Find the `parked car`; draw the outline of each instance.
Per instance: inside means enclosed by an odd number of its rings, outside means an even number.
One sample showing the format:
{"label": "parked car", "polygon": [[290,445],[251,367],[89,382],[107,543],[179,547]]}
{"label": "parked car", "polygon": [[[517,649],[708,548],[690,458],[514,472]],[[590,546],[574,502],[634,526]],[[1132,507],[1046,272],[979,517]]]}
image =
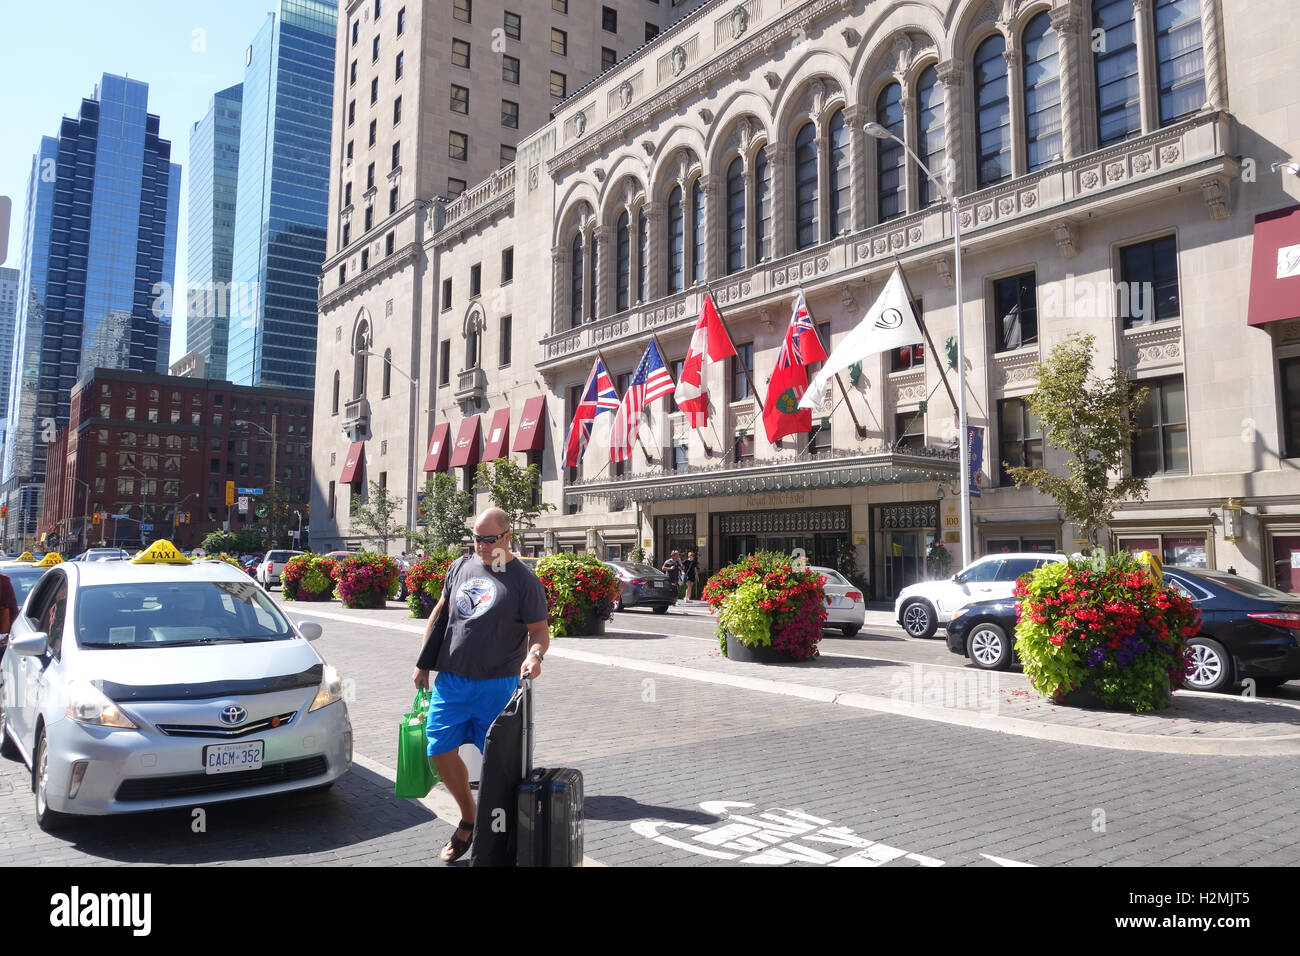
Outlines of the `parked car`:
{"label": "parked car", "polygon": [[921,582],[902,589],[896,599],[895,608],[896,620],[911,637],[930,638],[939,626],[946,626],[957,609],[973,602],[1012,596],[1017,577],[1050,562],[1068,561],[1066,555],[1058,553],[1003,553],[982,557],[948,579]]}
{"label": "parked car", "polygon": [[340,678],[307,643],[321,635],[319,624],[290,622],[266,592],[224,562],[189,562],[166,542],[158,542],[132,562],[64,563],[49,569],[28,596],[0,665],[5,686],[28,691],[0,697],[0,755],[20,758],[31,768],[37,823],[46,830],[56,827],[68,815],[101,815],[183,806],[329,786],[349,770],[352,759],[352,733]]}
{"label": "parked car", "polygon": [[946,641],[950,651],[967,657],[978,667],[988,670],[1006,670],[1018,662],[1014,652],[1017,598],[1012,597],[1001,597],[993,599],[975,602],[957,609],[947,626]]}
{"label": "parked car", "polygon": [[620,595],[615,609],[621,611],[632,607],[649,606],[657,614],[667,613],[668,608],[676,604],[678,588],[670,584],[665,573],[650,566],[622,561],[602,562],[615,573],[619,580]]}
{"label": "parked car", "polygon": [[828,567],[810,566],[809,570],[821,574],[824,579],[823,585],[826,597],[827,617],[822,629],[840,629],[845,637],[853,637],[860,631],[865,619],[865,604],[863,592],[837,571]]}
{"label": "parked car", "polygon": [[124,549],[116,548],[90,548],[70,560],[81,562],[127,560],[131,559],[131,554]]}
{"label": "parked car", "polygon": [[294,550],[274,550],[268,552],[262,560],[256,566],[256,579],[268,590],[274,585],[279,583],[285,566],[290,558],[304,552]]}

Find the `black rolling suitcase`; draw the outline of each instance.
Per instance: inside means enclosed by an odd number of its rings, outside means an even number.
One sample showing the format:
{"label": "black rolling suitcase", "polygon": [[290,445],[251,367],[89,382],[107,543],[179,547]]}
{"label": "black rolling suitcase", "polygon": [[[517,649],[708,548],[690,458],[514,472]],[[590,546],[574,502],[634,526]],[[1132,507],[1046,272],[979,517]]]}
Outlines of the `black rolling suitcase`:
{"label": "black rolling suitcase", "polygon": [[581,867],[583,856],[583,777],[579,770],[568,768],[532,769],[533,720],[531,680],[523,682],[524,734],[522,764],[524,775],[518,787],[517,806],[516,861],[519,867]]}

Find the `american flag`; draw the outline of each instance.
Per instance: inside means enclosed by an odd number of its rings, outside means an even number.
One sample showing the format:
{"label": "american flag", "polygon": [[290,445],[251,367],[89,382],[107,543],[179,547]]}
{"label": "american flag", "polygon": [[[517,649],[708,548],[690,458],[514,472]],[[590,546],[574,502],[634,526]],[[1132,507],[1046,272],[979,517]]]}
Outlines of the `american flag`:
{"label": "american flag", "polygon": [[566,439],[564,458],[565,467],[577,467],[592,432],[595,419],[600,414],[618,410],[620,405],[618,396],[611,379],[601,360],[597,358],[584,388]]}
{"label": "american flag", "polygon": [[631,449],[635,444],[643,410],[652,402],[672,393],[675,387],[671,376],[664,364],[655,344],[652,339],[638,365],[616,414],[611,430],[611,462],[627,461],[631,456]]}

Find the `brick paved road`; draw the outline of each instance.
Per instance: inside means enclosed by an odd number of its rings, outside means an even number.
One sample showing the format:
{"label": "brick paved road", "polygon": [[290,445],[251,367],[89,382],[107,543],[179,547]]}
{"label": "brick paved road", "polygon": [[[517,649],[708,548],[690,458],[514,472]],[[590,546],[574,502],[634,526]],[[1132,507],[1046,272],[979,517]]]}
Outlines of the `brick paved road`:
{"label": "brick paved road", "polygon": [[[1293,864],[1300,861],[1300,818],[1277,810],[1290,805],[1300,785],[1300,758],[1236,758],[1129,753],[1015,737],[747,690],[552,657],[538,686],[537,764],[579,766],[586,778],[586,853],[602,863],[691,865],[778,862],[992,865],[982,854],[1042,865],[1155,864]],[[0,760],[0,864],[264,863],[415,864],[428,861],[451,831],[422,804],[392,798],[390,781],[359,766],[329,793],[275,798],[207,808],[207,833],[193,833],[188,811],[76,822],[63,837],[43,835],[34,825],[25,767]],[[394,721],[410,701],[409,674],[418,636],[394,629],[326,621],[318,649],[351,683],[356,749],[371,765],[394,766]]]}

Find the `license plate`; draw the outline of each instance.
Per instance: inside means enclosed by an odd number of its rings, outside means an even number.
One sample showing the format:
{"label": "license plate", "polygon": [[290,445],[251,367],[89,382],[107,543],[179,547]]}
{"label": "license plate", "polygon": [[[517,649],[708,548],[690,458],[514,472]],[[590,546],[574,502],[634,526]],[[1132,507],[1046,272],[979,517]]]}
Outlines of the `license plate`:
{"label": "license plate", "polygon": [[261,768],[264,754],[264,741],[257,740],[245,742],[210,745],[204,748],[204,757],[205,773],[212,774],[256,770]]}
{"label": "license plate", "polygon": [[666,587],[666,582],[654,582],[653,585],[654,588],[662,589],[662,588]]}

